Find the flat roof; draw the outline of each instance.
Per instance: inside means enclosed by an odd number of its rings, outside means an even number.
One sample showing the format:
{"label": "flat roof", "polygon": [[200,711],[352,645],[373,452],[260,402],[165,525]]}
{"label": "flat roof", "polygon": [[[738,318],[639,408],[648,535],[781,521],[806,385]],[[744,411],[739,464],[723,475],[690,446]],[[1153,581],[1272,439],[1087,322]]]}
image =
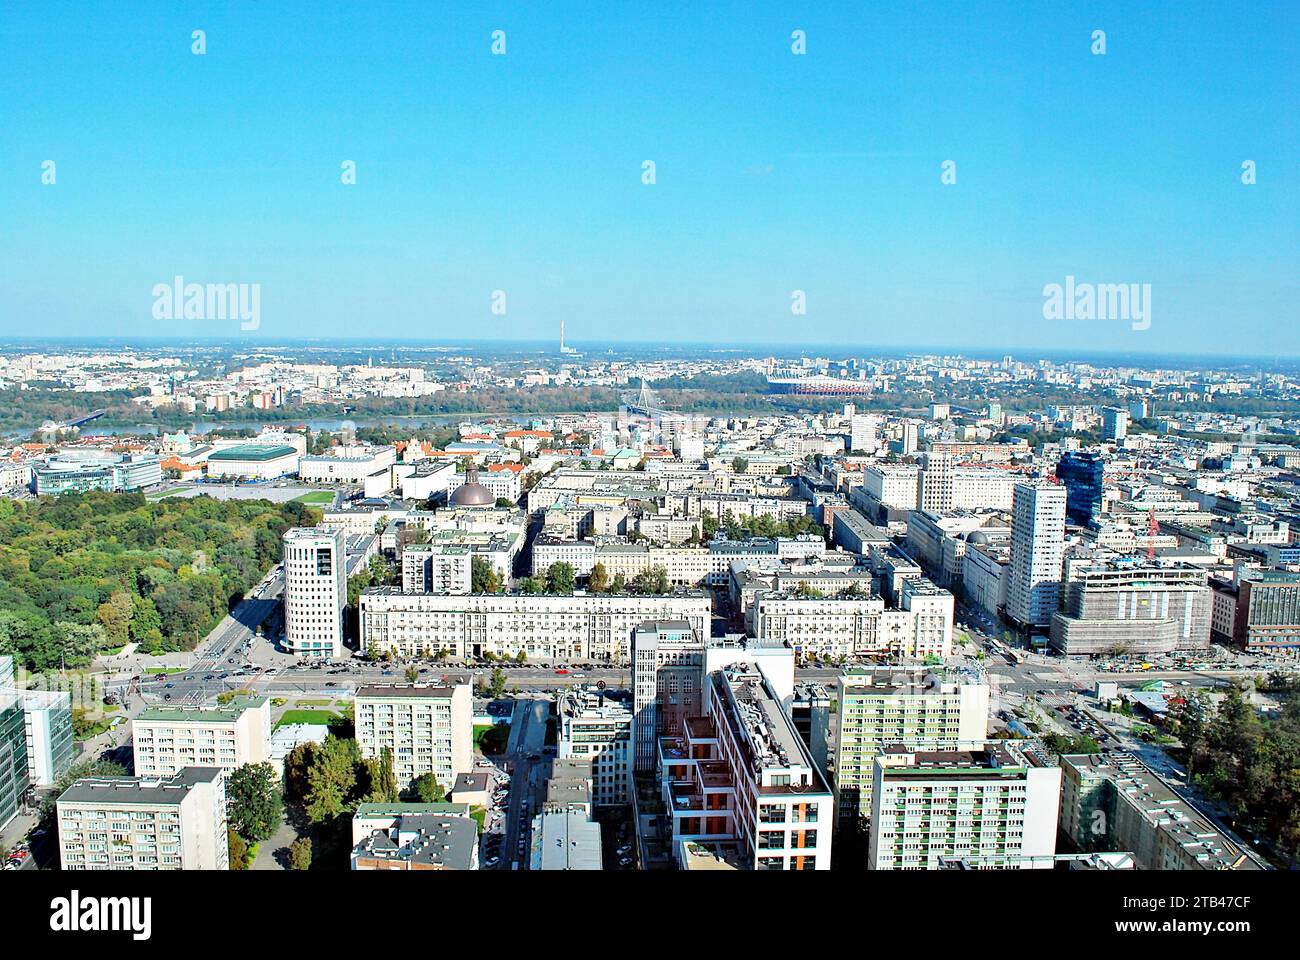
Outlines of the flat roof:
{"label": "flat roof", "polygon": [[200,706],[188,707],[149,707],[140,713],[135,721],[208,722],[236,721],[245,711],[257,708],[267,703],[269,698],[262,696],[241,696],[233,699],[227,704],[209,708]]}
{"label": "flat roof", "polygon": [[228,461],[233,460],[245,460],[262,462],[299,454],[296,448],[287,445],[257,444],[250,443],[237,445],[219,450],[214,451],[208,455],[208,460]]}

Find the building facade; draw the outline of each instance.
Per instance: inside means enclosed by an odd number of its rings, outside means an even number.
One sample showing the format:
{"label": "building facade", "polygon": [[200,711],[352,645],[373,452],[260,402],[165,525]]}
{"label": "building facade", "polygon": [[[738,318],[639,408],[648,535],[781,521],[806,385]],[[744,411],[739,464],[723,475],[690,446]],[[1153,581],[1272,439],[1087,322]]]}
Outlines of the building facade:
{"label": "building facade", "polygon": [[63,870],[225,870],[229,867],[225,778],[225,771],[217,767],[187,767],[171,778],[145,777],[82,778],[61,794],[56,805],[61,862]]}
{"label": "building facade", "polygon": [[264,696],[236,697],[228,704],[212,708],[194,707],[148,707],[132,721],[134,769],[137,776],[170,777],[191,766],[220,767],[228,771],[248,763],[268,762],[271,731],[270,700]]}
{"label": "building facade", "polygon": [[1012,620],[1025,626],[1038,628],[1047,627],[1058,606],[1064,546],[1066,495],[1064,487],[1044,482],[1016,484],[1013,502],[1013,519],[1006,613]]}
{"label": "building facade", "polygon": [[872,815],[868,867],[875,870],[938,869],[947,861],[970,859],[986,867],[1008,869],[1051,867],[1055,848],[1061,785],[1061,768],[1034,766],[1007,741],[995,741],[974,750],[917,751],[893,745],[874,760]]}
{"label": "building facade", "polygon": [[394,587],[369,588],[360,595],[361,649],[405,657],[434,655],[441,649],[456,657],[482,657],[485,653],[514,659],[521,651],[528,659],[594,659],[620,663],[629,662],[633,629],[643,621],[659,619],[686,620],[695,631],[708,635],[712,600],[705,592],[685,591],[660,596],[606,593],[579,593],[572,595],[481,594],[464,595],[406,594]]}
{"label": "building facade", "polygon": [[472,770],[473,711],[471,689],[467,682],[447,686],[365,685],[358,690],[354,701],[356,738],[363,757],[381,759],[385,748],[392,752],[394,774],[400,789],[406,789],[420,776],[431,773],[448,792],[454,787],[456,774]]}
{"label": "building facade", "polygon": [[346,536],[342,529],[294,528],[286,531],[283,538],[284,588],[284,624],[285,644],[287,651],[305,658],[332,659],[341,656],[343,647],[343,610],[347,600],[346,577]]}

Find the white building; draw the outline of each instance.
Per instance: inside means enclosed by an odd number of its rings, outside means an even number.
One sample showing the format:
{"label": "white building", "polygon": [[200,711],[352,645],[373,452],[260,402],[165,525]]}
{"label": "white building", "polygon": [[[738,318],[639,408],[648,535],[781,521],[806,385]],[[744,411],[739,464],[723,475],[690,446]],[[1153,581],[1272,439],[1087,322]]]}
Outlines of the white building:
{"label": "white building", "polygon": [[673,856],[681,865],[688,844],[738,844],[740,862],[754,870],[828,870],[830,865],[835,803],[797,730],[763,672],[752,664],[739,664],[707,675],[704,716],[688,718],[682,736],[659,738],[658,760],[665,806],[672,823]]}
{"label": "white building", "polygon": [[220,767],[228,771],[248,763],[260,763],[268,760],[271,725],[269,697],[238,697],[226,705],[211,708],[197,707],[149,707],[132,721],[134,769],[137,776],[170,777],[191,766]]}
{"label": "white building", "polygon": [[472,770],[473,711],[471,689],[467,682],[444,686],[368,685],[358,689],[355,700],[355,728],[357,742],[363,757],[380,758],[385,747],[392,751],[394,773],[399,788],[406,789],[418,777],[431,773],[447,791],[454,787],[456,774]]}
{"label": "white building", "polygon": [[327,455],[310,455],[302,457],[299,464],[299,478],[305,482],[322,483],[364,483],[367,477],[385,470],[396,462],[396,448],[391,445],[348,444],[333,447]]}
{"label": "white building", "polygon": [[1015,487],[1011,544],[1011,559],[1007,591],[1006,614],[1013,620],[1032,627],[1046,627],[1058,608],[1065,541],[1066,488],[1044,481],[1019,483]]}
{"label": "white building", "polygon": [[499,657],[515,657],[522,651],[528,659],[597,659],[618,662],[628,662],[633,629],[642,622],[655,619],[686,619],[696,631],[707,634],[711,617],[711,598],[707,593],[692,591],[661,595],[599,593],[566,595],[484,594],[456,595],[403,593],[394,587],[374,587],[362,592],[360,604],[360,629],[362,649],[406,657],[435,655],[441,649],[456,657],[481,657],[487,652]]}
{"label": "white building", "polygon": [[872,818],[868,867],[875,870],[938,869],[944,861],[967,860],[984,868],[1050,868],[1055,851],[1062,773],[1060,767],[1035,767],[1007,741],[995,741],[977,750],[915,751],[903,746],[891,746],[874,760]]}
{"label": "white building", "polygon": [[957,749],[985,742],[988,733],[989,689],[987,683],[970,675],[885,667],[847,671],[838,681],[838,705],[834,715],[827,710],[814,712],[812,742],[833,745],[833,755],[826,758],[832,771],[840,824],[846,827],[871,816],[873,763],[888,745],[898,744],[927,749]]}
{"label": "white building", "polygon": [[62,870],[227,870],[229,865],[225,779],[225,771],[218,767],[187,767],[171,778],[145,777],[82,778],[61,794],[56,805]]}
{"label": "white building", "polygon": [[883,655],[921,659],[931,656],[946,658],[952,655],[954,597],[922,577],[911,576],[900,579],[899,607],[887,607],[884,599],[876,596],[802,597],[795,594],[768,594],[759,598],[752,609],[756,636],[786,641],[801,658],[813,655],[824,658]]}
{"label": "white building", "polygon": [[471,591],[473,551],[467,547],[451,544],[414,544],[405,547],[402,552],[402,591],[409,593],[428,593],[467,594]]}
{"label": "white building", "polygon": [[632,745],[633,711],[628,703],[588,691],[569,690],[558,701],[556,709],[559,723],[557,735],[557,758],[584,758],[591,761],[593,802],[598,806],[629,803],[631,799],[633,766]]}
{"label": "white building", "polygon": [[283,537],[285,648],[291,653],[305,657],[332,659],[341,656],[343,647],[343,609],[346,603],[346,535],[342,529],[292,528]]}

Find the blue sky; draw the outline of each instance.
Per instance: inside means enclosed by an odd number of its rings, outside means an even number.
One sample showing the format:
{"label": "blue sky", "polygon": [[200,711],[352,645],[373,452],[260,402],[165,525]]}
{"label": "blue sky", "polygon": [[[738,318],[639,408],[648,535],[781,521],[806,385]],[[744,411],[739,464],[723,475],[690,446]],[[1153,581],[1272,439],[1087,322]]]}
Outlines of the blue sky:
{"label": "blue sky", "polygon": [[[231,321],[154,321],[152,287],[161,281],[261,284],[261,336],[552,337],[564,317],[570,339],[756,341],[1042,349],[1300,353],[1300,74],[1288,58],[1300,40],[1300,4],[1039,4],[896,2],[838,4],[364,3],[322,13],[316,3],[7,3],[0,19],[0,333],[238,336]],[[1123,321],[1044,321],[1042,287],[1070,275],[1089,282],[1152,284],[1152,328],[1135,332]],[[807,54],[792,56],[790,32],[806,30]],[[791,315],[792,290],[806,291],[807,316]],[[191,30],[206,30],[207,54],[191,54]],[[340,184],[342,161],[356,161],[357,185]],[[1092,30],[1106,30],[1106,55],[1090,53]],[[1258,183],[1241,184],[1241,162],[1255,160]],[[492,291],[506,291],[507,315],[490,312]],[[489,51],[495,29],[506,31],[506,56]],[[40,183],[44,160],[56,161],[57,184]],[[956,162],[957,184],[939,182],[944,160]],[[641,184],[642,161],[655,161],[657,183]]]}

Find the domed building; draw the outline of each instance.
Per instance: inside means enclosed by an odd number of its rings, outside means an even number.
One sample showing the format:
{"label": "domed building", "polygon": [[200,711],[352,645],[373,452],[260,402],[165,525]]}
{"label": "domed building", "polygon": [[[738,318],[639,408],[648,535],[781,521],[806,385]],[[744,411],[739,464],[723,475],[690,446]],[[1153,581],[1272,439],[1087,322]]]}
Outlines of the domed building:
{"label": "domed building", "polygon": [[449,502],[449,506],[456,507],[489,507],[495,505],[496,499],[488,489],[478,482],[478,469],[476,464],[472,462],[468,465],[466,472],[466,481],[452,493]]}

